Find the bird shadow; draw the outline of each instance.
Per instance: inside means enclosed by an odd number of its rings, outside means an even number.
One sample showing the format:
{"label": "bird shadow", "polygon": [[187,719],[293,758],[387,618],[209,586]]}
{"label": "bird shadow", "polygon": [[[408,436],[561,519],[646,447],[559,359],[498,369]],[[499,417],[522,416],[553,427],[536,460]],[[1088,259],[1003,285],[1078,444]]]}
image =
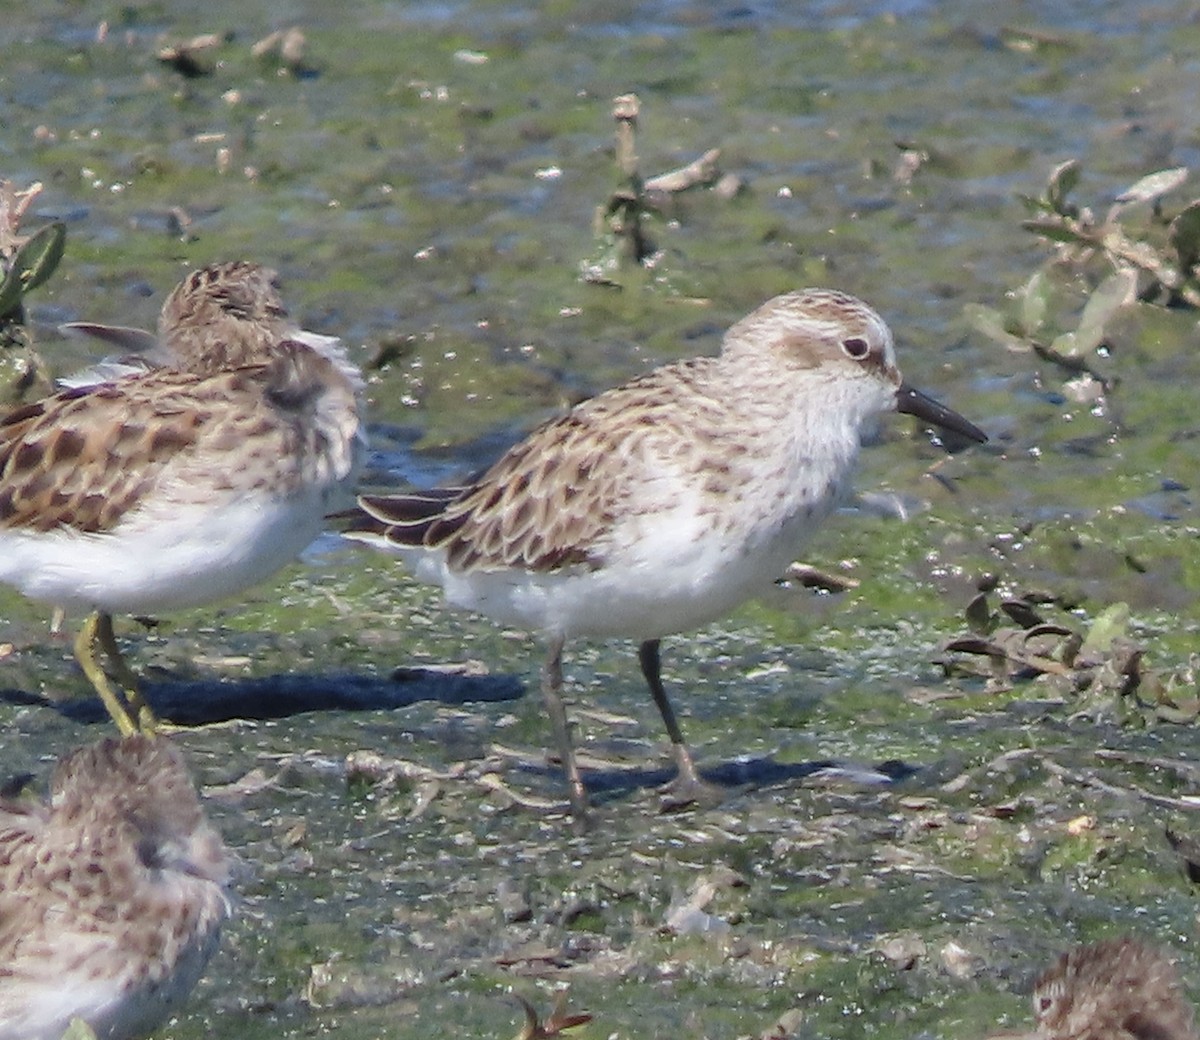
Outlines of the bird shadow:
{"label": "bird shadow", "polygon": [[[204,726],[236,720],[277,720],[307,713],[385,711],[407,707],[422,701],[450,705],[509,702],[521,698],[527,690],[524,681],[512,674],[478,674],[456,667],[402,667],[385,676],[356,673],[284,673],[241,679],[198,678],[142,681],[141,692],[158,718],[178,726]],[[873,765],[827,759],[798,762],[779,762],[770,757],[739,757],[705,764],[700,768],[701,778],[715,787],[733,791],[785,785],[816,777],[826,782],[879,788],[903,782],[921,770],[897,759]],[[676,777],[673,766],[592,766],[583,769],[588,794],[598,803],[618,801],[634,792],[662,788]],[[108,716],[98,697],[81,697],[54,701],[22,688],[0,688],[0,704],[51,707],[64,717],[82,724],[102,723]],[[561,767],[552,761],[523,758],[511,767],[552,787],[562,783]]]}
{"label": "bird shadow", "polygon": [[[524,694],[525,684],[513,675],[481,675],[453,669],[409,667],[396,670],[390,677],[354,673],[278,674],[242,679],[202,679],[142,681],[141,693],[159,719],[181,726],[203,726],[237,719],[272,720],[313,712],[390,710],[429,700],[448,705],[516,700]],[[88,697],[52,701],[21,689],[0,689],[0,701],[8,704],[49,706],[74,722],[89,723],[104,721],[108,715],[98,698]]]}
{"label": "bird shadow", "polygon": [[[768,756],[756,757],[739,756],[733,759],[703,765],[699,769],[701,778],[709,784],[732,792],[782,786],[815,777],[829,783],[840,783],[871,787],[883,787],[901,783],[920,772],[920,768],[898,760],[890,760],[874,765],[832,760],[820,760],[801,762],[779,762]],[[637,791],[665,788],[677,776],[674,767],[655,768],[631,766],[607,768],[582,768],[584,784],[592,801],[598,804],[617,801]],[[518,767],[520,771],[562,783],[561,769],[555,764],[542,765],[523,760]]]}

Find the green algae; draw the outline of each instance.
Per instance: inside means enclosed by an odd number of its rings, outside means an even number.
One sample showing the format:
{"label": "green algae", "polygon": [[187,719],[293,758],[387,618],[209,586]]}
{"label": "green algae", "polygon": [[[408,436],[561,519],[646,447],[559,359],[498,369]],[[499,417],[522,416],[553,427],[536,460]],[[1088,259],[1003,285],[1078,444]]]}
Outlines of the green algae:
{"label": "green algae", "polygon": [[[46,325],[72,318],[152,325],[158,300],[188,266],[241,254],[280,267],[293,310],[307,326],[343,335],[363,362],[389,341],[406,348],[371,376],[372,419],[408,431],[418,460],[468,470],[543,415],[661,361],[716,350],[722,328],[770,295],[806,284],[834,284],[864,295],[894,324],[906,376],[995,432],[994,444],[948,462],[899,419],[864,456],[858,487],[931,503],[907,522],[861,513],[834,519],[802,555],[860,581],[834,597],[778,588],[709,631],[665,642],[667,676],[703,766],[766,754],[786,766],[835,759],[868,768],[896,758],[921,769],[893,788],[846,776],[757,782],[716,809],[660,818],[646,771],[668,767],[665,742],[628,644],[572,644],[567,663],[582,743],[635,776],[601,793],[597,833],[573,839],[563,818],[517,809],[465,780],[444,779],[421,814],[421,782],[375,791],[339,771],[344,756],[366,748],[446,771],[503,743],[535,754],[549,742],[536,685],[539,643],[447,611],[391,561],[359,550],[314,555],[236,603],[174,616],[154,635],[121,624],[134,663],[158,677],[358,672],[471,658],[525,678],[532,692],[517,703],[310,715],[182,733],[201,783],[216,789],[261,766],[276,783],[245,797],[208,800],[223,833],[250,865],[235,918],[208,976],[166,1036],[512,1036],[521,1016],[504,995],[514,987],[546,1007],[551,985],[570,983],[570,1004],[597,1016],[581,1036],[757,1036],[791,1008],[805,1012],[804,1036],[970,1036],[1028,1024],[1028,980],[1066,945],[1132,930],[1177,949],[1193,979],[1192,893],[1161,838],[1163,825],[1188,828],[1187,813],[1073,783],[1039,764],[1044,757],[1084,777],[1100,769],[1115,788],[1179,797],[1194,786],[1153,766],[1097,764],[1097,745],[1147,761],[1191,754],[1191,727],[1126,728],[1069,719],[1073,707],[1031,685],[997,693],[944,677],[931,661],[985,574],[1012,589],[1049,589],[1086,619],[1123,600],[1156,662],[1185,662],[1195,645],[1198,582],[1193,481],[1195,335],[1189,315],[1139,307],[1112,347],[1116,412],[1101,416],[1064,395],[1060,373],[976,337],[962,311],[967,302],[994,306],[1037,265],[1015,195],[1039,190],[1054,163],[1084,152],[1097,195],[1133,182],[1191,112],[1191,85],[1178,64],[1198,32],[1184,17],[1100,33],[1069,25],[1063,45],[1023,52],[1003,44],[990,7],[966,4],[953,16],[859,18],[838,26],[733,28],[694,8],[683,25],[656,26],[633,4],[596,11],[563,1],[526,16],[504,4],[471,4],[444,20],[385,4],[289,5],[308,37],[315,78],[281,76],[249,55],[249,43],[277,25],[261,11],[77,3],[49,19],[13,14],[2,33],[6,172],[47,182],[45,215],[68,219],[68,253],[31,308]],[[591,212],[612,189],[610,98],[635,88],[643,100],[642,167],[665,170],[714,145],[750,185],[734,202],[691,196],[652,228],[679,294],[649,276],[622,293],[582,285],[577,264],[591,250]],[[46,611],[1,590],[2,686],[31,693],[82,692],[66,643],[45,638]],[[37,704],[5,702],[4,769],[44,771],[41,759],[98,733]],[[748,888],[720,892],[707,911],[730,924],[721,940],[662,929],[671,904],[719,862],[745,876]],[[184,82],[153,59],[156,37],[233,27],[211,77]],[[562,799],[556,771],[498,765],[505,783],[531,796]],[[505,921],[494,892],[512,878],[529,890],[530,922]],[[928,951],[905,969],[876,952],[889,936],[916,933]],[[88,355],[38,327],[38,346],[64,371]],[[908,183],[894,177],[900,140],[933,156]],[[976,958],[960,977],[942,954],[954,941]],[[192,218],[182,237],[166,217],[178,205]],[[1090,813],[1098,826],[1070,835],[1065,824]],[[315,966],[329,965],[339,984],[313,984]],[[488,55],[481,66],[454,57],[463,48]]]}

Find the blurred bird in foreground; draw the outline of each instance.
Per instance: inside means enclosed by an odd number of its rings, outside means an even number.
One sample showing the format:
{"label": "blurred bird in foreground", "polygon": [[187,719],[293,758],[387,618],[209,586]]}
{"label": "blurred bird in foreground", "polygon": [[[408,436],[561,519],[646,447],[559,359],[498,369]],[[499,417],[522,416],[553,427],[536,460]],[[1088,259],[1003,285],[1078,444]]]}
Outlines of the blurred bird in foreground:
{"label": "blurred bird in foreground", "polygon": [[1031,1032],[993,1034],[990,1040],[1197,1040],[1192,1010],[1175,967],[1164,954],[1132,938],[1124,937],[1075,948],[1064,954],[1036,980],[1032,1002],[1037,1027]]}
{"label": "blurred bird in foreground", "polygon": [[60,762],[53,776],[50,803],[10,797],[0,800],[0,1040],[58,1040],[74,1018],[82,1019],[101,1040],[136,1040],[149,1034],[181,1004],[194,987],[218,943],[220,927],[230,911],[226,891],[230,860],[224,844],[205,816],[180,753],[166,738],[139,736],[109,738],[77,750]]}

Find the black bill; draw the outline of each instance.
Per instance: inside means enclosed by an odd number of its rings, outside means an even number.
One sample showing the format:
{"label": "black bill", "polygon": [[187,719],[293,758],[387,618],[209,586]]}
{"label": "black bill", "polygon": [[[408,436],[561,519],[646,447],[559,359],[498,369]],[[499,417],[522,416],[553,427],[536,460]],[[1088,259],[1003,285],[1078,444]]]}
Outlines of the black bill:
{"label": "black bill", "polygon": [[984,443],[989,439],[980,429],[956,412],[914,388],[906,383],[902,383],[896,394],[897,411],[913,415],[926,422],[945,430],[954,432],[979,443]]}

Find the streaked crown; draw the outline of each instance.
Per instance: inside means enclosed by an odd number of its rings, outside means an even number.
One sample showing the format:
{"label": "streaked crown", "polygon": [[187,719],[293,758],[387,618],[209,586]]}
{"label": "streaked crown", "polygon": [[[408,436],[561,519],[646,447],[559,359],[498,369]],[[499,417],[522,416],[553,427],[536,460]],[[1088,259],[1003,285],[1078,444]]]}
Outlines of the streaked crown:
{"label": "streaked crown", "polygon": [[857,298],[836,290],[808,288],[775,297],[732,326],[724,337],[722,353],[726,356],[756,355],[772,357],[773,364],[782,361],[793,367],[813,368],[842,359],[875,372],[882,378],[898,385],[900,381],[891,331],[875,310]]}
{"label": "streaked crown", "polygon": [[180,326],[201,324],[225,316],[243,320],[260,321],[286,317],[287,313],[280,294],[278,273],[272,269],[252,262],[240,260],[211,264],[190,273],[171,291],[164,302],[159,322],[160,335],[166,335]]}
{"label": "streaked crown", "polygon": [[179,358],[183,366],[194,371],[209,371],[260,360],[289,328],[288,315],[280,294],[277,271],[248,261],[233,261],[208,265],[189,274],[171,291],[163,305],[158,324],[159,339]]}

